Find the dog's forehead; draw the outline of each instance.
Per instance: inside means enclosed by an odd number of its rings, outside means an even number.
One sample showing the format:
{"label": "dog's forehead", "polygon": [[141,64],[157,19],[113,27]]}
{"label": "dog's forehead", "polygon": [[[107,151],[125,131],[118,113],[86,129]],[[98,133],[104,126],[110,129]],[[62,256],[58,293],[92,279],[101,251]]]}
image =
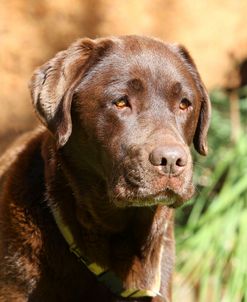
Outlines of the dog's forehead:
{"label": "dog's forehead", "polygon": [[171,49],[170,45],[151,39],[147,40],[138,38],[123,38],[114,43],[114,45],[109,55],[110,59],[116,64],[124,65],[127,69],[134,66],[138,67],[141,69],[148,69],[151,71],[163,70],[171,66],[178,67],[180,62],[178,57]]}
{"label": "dog's forehead", "polygon": [[106,57],[102,61],[97,69],[99,72],[99,68],[103,73],[107,73],[108,77],[122,77],[122,79],[126,78],[126,82],[130,78],[142,78],[156,81],[160,80],[172,82],[187,82],[191,80],[191,77],[187,67],[181,59],[178,51],[175,51],[175,46],[171,44],[166,44],[161,41],[144,37],[126,36],[124,37],[113,39],[113,46]]}
{"label": "dog's forehead", "polygon": [[115,37],[111,39],[111,46],[101,59],[87,72],[78,90],[83,87],[91,87],[94,89],[97,84],[97,91],[102,90],[105,95],[112,95],[118,93],[124,93],[129,82],[138,79],[149,94],[152,93],[161,94],[165,93],[170,95],[178,83],[181,84],[182,90],[187,92],[188,97],[197,94],[197,89],[193,78],[187,65],[182,59],[178,47],[172,44],[168,44],[155,39],[137,36],[124,36],[122,37]]}
{"label": "dog's forehead", "polygon": [[142,53],[146,53],[150,52],[159,56],[168,55],[172,53],[172,44],[164,43],[163,41],[153,38],[144,37],[140,36],[124,36],[113,40],[115,46],[125,52],[131,55],[135,55]]}

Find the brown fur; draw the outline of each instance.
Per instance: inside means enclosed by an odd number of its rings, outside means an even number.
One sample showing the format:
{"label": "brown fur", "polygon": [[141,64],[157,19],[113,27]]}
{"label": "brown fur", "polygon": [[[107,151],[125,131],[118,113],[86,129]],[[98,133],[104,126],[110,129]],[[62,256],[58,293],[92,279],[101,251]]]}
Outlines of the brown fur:
{"label": "brown fur", "polygon": [[[199,153],[207,154],[206,139],[210,114],[210,105],[208,97],[195,66],[187,51],[182,47],[143,37],[128,36],[93,40],[81,39],[37,70],[31,82],[33,104],[38,115],[45,128],[24,137],[0,159],[1,192],[0,203],[0,302],[21,301],[160,301],[171,300],[172,273],[174,261],[173,209],[191,197],[194,191],[192,181],[192,163],[189,146],[192,142]],[[160,291],[164,298],[123,299],[114,295],[95,278],[76,258],[70,251],[66,242],[60,233],[53,218],[52,210],[59,206],[66,224],[70,226],[78,246],[89,259],[109,268],[119,276],[126,288],[150,288],[156,278],[161,275]],[[177,172],[167,174],[164,166],[153,164],[151,158],[159,146],[182,149],[187,163]],[[129,99],[126,108],[118,109],[115,104],[116,100],[123,97]],[[179,110],[179,101],[184,98],[190,99],[190,107],[184,111]]]}

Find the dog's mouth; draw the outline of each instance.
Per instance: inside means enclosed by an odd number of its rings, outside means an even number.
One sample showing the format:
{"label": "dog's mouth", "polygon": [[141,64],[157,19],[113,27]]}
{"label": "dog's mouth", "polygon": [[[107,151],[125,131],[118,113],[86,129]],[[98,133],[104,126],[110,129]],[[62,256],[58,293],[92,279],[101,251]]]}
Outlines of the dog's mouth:
{"label": "dog's mouth", "polygon": [[132,206],[139,207],[151,206],[161,204],[171,207],[176,208],[182,205],[192,197],[194,193],[194,187],[190,178],[188,177],[184,178],[172,177],[161,178],[157,178],[152,181],[146,182],[141,182],[135,179],[124,177],[120,177],[119,181],[113,185],[109,191],[110,198],[115,205],[119,207],[128,207]]}
{"label": "dog's mouth", "polygon": [[151,206],[161,204],[165,205],[169,207],[176,207],[182,204],[184,202],[183,201],[180,196],[177,195],[173,192],[168,189],[166,190],[158,193],[145,196],[138,196],[130,198],[116,198],[113,200],[115,204],[119,207],[129,207],[133,206],[136,207],[140,207]]}

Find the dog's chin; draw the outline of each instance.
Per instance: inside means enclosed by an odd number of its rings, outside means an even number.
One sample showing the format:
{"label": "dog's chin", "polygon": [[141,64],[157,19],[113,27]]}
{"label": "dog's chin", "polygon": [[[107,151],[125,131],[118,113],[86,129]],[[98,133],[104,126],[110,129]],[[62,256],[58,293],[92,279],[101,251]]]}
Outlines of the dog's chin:
{"label": "dog's chin", "polygon": [[[147,193],[144,189],[139,191],[135,194],[128,194],[127,190],[125,197],[124,194],[120,197],[119,194],[110,194],[110,198],[113,203],[118,207],[122,208],[129,207],[148,207],[158,205],[164,205],[171,208],[176,208],[182,205],[187,201],[193,197],[194,191],[194,186],[192,185],[181,193],[174,189],[166,188],[161,191],[152,193]],[[181,192],[181,187],[180,190]]]}

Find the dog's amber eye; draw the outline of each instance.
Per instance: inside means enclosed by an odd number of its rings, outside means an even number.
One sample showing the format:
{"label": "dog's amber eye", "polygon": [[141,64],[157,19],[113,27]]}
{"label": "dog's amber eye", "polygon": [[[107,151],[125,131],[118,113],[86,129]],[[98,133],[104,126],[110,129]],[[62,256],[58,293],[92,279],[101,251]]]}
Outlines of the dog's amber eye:
{"label": "dog's amber eye", "polygon": [[191,105],[191,103],[188,99],[184,98],[183,98],[180,103],[179,106],[179,107],[181,110],[185,110],[189,108]]}
{"label": "dog's amber eye", "polygon": [[129,103],[127,97],[122,97],[124,98],[121,98],[113,102],[115,106],[119,109],[122,109],[126,107],[129,107]]}

